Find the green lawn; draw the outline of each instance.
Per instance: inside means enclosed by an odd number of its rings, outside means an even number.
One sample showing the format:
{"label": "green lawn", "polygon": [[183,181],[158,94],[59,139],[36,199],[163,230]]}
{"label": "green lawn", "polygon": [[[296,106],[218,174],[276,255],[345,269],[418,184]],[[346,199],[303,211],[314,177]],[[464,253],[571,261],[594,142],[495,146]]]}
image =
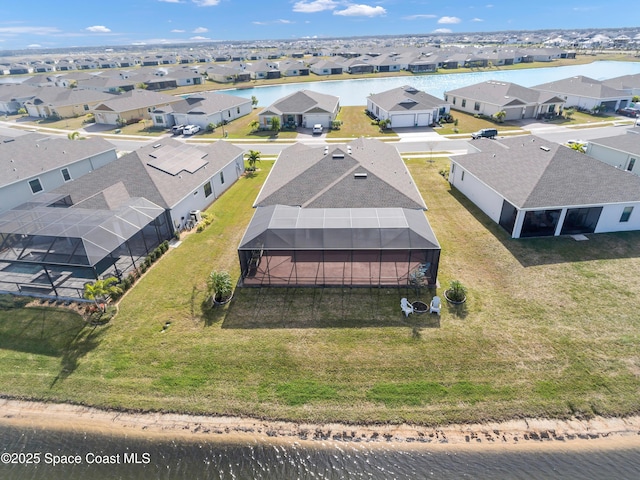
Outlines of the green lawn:
{"label": "green lawn", "polygon": [[[253,212],[251,206],[272,164],[261,161],[258,173],[242,178],[208,210],[216,219],[204,232],[187,234],[179,248],[170,250],[120,302],[120,313],[104,327],[83,326],[76,315],[57,310],[28,309],[0,312],[0,392],[6,395],[85,403],[96,406],[238,415],[323,422],[412,422],[429,425],[531,416],[556,417],[630,414],[639,412],[640,384],[640,320],[636,310],[640,302],[640,232],[591,235],[589,241],[577,242],[570,238],[511,240],[438,174],[449,165],[447,159],[411,159],[408,165],[429,207],[428,216],[442,246],[439,278],[442,286],[435,291],[376,288],[237,289],[231,304],[209,310],[205,295],[205,278],[212,269],[227,269],[238,278],[237,246]],[[428,315],[403,316],[399,308],[401,296],[428,301],[434,293],[441,294],[451,279],[460,279],[468,288],[468,302],[461,307],[444,306],[441,318]]]}

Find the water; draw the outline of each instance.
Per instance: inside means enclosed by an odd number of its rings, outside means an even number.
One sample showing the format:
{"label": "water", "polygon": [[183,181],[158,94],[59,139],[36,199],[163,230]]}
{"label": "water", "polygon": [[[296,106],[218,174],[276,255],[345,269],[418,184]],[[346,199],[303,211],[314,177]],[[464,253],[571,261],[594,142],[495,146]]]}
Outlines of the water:
{"label": "water", "polygon": [[312,82],[306,83],[277,85],[234,90],[225,90],[226,93],[246,98],[257,97],[260,106],[266,107],[281,98],[301,89],[306,89],[339,97],[342,106],[364,106],[368,95],[381,92],[407,84],[441,99],[446,91],[490,80],[501,80],[529,87],[578,75],[582,75],[599,80],[640,73],[640,62],[626,62],[600,61],[589,64],[570,66],[538,68],[518,70],[497,70],[452,74],[425,75],[379,78]]}
{"label": "water", "polygon": [[[293,479],[398,479],[510,479],[552,478],[573,479],[637,479],[640,465],[640,449],[591,449],[582,452],[570,449],[493,450],[445,449],[419,445],[368,444],[351,442],[315,442],[275,441],[267,443],[224,444],[222,440],[194,441],[149,440],[105,435],[74,433],[0,427],[1,452],[41,452],[40,464],[22,465],[0,464],[0,479],[29,479],[66,480],[94,478],[99,479],[248,479],[280,480]],[[80,457],[77,465],[53,465],[54,458],[76,456]],[[114,462],[110,464],[96,463],[96,458]]]}

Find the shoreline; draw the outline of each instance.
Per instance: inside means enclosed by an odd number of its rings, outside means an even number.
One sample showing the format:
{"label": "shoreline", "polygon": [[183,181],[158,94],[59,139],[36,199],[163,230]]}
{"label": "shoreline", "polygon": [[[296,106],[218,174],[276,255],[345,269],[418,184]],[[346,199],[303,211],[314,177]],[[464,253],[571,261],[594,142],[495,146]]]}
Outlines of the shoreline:
{"label": "shoreline", "polygon": [[6,427],[91,433],[100,435],[144,438],[158,441],[175,440],[251,444],[260,443],[303,444],[315,447],[327,447],[329,443],[344,445],[389,446],[428,448],[517,449],[555,449],[588,448],[607,449],[640,448],[640,415],[621,418],[596,417],[589,419],[516,419],[508,421],[473,424],[454,424],[441,427],[426,427],[405,424],[393,425],[350,425],[335,423],[317,424],[300,422],[272,421],[241,417],[196,415],[151,412],[139,413],[102,409],[78,405],[19,400],[3,398],[0,402],[0,426]]}

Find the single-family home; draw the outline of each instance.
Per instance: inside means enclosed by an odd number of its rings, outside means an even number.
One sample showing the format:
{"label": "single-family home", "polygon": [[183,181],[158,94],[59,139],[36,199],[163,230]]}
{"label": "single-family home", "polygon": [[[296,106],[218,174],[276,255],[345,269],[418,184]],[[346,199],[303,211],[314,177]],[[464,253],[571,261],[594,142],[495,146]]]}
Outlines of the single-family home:
{"label": "single-family home", "polygon": [[521,86],[513,83],[494,80],[491,80],[444,92],[444,99],[451,103],[452,108],[472,114],[477,114],[489,116],[493,116],[499,112],[505,112],[504,120],[517,120],[529,118],[537,118],[541,116],[552,116],[560,114],[565,103],[564,99],[552,92],[542,91]]}
{"label": "single-family home", "polygon": [[171,239],[175,230],[200,217],[200,213],[240,177],[244,169],[242,149],[223,141],[203,146],[192,146],[167,138],[126,155],[51,192],[40,195],[33,200],[0,214],[0,290],[69,298],[81,298],[85,282],[111,276],[122,279],[142,262],[161,242]]}
{"label": "single-family home", "polygon": [[310,71],[308,66],[302,62],[297,60],[286,60],[282,61],[278,61],[276,66],[279,71],[285,76],[308,76]]}
{"label": "single-family home", "polygon": [[25,102],[33,98],[37,95],[41,88],[33,86],[20,84],[0,84],[0,113],[9,114],[13,114],[17,113],[19,109],[24,107]]}
{"label": "single-family home", "polygon": [[619,90],[624,91],[634,96],[640,96],[640,74],[629,74],[631,75],[626,75],[604,80],[602,81],[603,85]]}
{"label": "single-family home", "polygon": [[221,123],[227,123],[252,112],[252,100],[224,93],[210,92],[204,92],[191,95],[167,106],[158,108],[153,112],[152,118],[155,126],[163,128],[167,128],[177,124],[192,124],[197,125],[204,130],[211,124],[217,125]]}
{"label": "single-family home", "polygon": [[278,100],[260,112],[258,117],[261,128],[266,129],[271,128],[271,118],[279,117],[281,127],[290,125],[296,127],[311,128],[313,125],[320,124],[325,128],[330,128],[340,109],[339,98],[333,95],[323,94],[309,90],[300,90]]}
{"label": "single-family home", "polygon": [[619,169],[562,145],[534,136],[522,136],[482,142],[478,146],[480,152],[452,157],[448,181],[513,238],[571,235],[636,230],[640,229],[640,177]]}
{"label": "single-family home", "polygon": [[552,93],[564,99],[566,104],[566,108],[574,107],[578,109],[584,109],[591,110],[602,108],[606,111],[615,111],[619,109],[627,107],[631,101],[633,96],[629,92],[610,87],[606,85],[601,81],[584,76],[576,76],[538,85],[531,88],[541,91]]}
{"label": "single-family home", "polygon": [[239,246],[238,251],[243,286],[406,286],[418,282],[428,285],[436,285],[440,252],[440,246],[425,215],[426,206],[396,147],[374,139],[361,138],[348,143],[321,147],[295,144],[283,150],[276,161],[254,204],[256,210]]}
{"label": "single-family home", "polygon": [[367,110],[379,120],[390,120],[390,128],[425,126],[432,125],[449,112],[451,105],[447,102],[410,86],[407,85],[376,94],[372,94],[367,97]]}
{"label": "single-family home", "polygon": [[344,67],[336,62],[329,60],[320,60],[310,65],[311,72],[317,75],[339,75],[343,73]]}
{"label": "single-family home", "polygon": [[91,110],[95,117],[95,121],[99,124],[118,125],[134,123],[144,119],[151,120],[151,116],[155,109],[165,107],[174,103],[180,102],[183,98],[145,90],[135,89],[112,97],[108,100],[100,103],[95,106]]}
{"label": "single-family home", "polygon": [[41,89],[36,96],[26,101],[24,105],[29,116],[47,118],[51,117],[68,118],[85,115],[102,102],[107,101],[111,98],[115,98],[113,94],[93,90],[73,89],[50,86]]}
{"label": "single-family home", "polygon": [[280,70],[270,61],[264,60],[260,60],[244,64],[246,72],[250,73],[252,79],[276,79],[281,78],[282,75]]}
{"label": "single-family home", "polygon": [[593,139],[588,141],[585,150],[586,154],[594,158],[623,171],[630,172],[636,175],[640,175],[640,137],[632,134],[619,135]]}
{"label": "single-family home", "polygon": [[53,137],[35,133],[12,138],[8,137],[0,140],[0,213],[18,205],[32,201],[35,197],[55,189],[103,166],[117,159],[115,147],[104,139],[97,137],[93,137],[82,140],[71,140],[65,137]]}

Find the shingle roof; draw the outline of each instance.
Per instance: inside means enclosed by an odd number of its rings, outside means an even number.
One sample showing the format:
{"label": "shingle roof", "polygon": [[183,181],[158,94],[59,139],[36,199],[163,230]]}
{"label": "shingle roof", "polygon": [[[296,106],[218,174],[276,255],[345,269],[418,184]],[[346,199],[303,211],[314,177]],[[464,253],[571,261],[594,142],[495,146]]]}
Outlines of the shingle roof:
{"label": "shingle roof", "polygon": [[626,97],[630,95],[623,91],[609,87],[602,82],[585,76],[576,76],[534,86],[533,89],[544,91],[548,91],[560,94],[565,94],[585,97],[606,99],[612,98]]}
{"label": "shingle roof", "polygon": [[513,83],[494,80],[491,80],[444,92],[449,95],[465,97],[471,99],[480,99],[487,103],[502,106],[514,105],[519,100],[521,104],[530,104],[539,102],[544,103],[551,101],[565,102],[564,100],[556,97],[552,94],[521,86]]}
{"label": "shingle roof", "polygon": [[308,90],[300,90],[286,96],[270,105],[266,110],[273,112],[278,112],[279,114],[290,113],[305,113],[313,109],[316,111],[332,112],[336,111],[339,101],[339,97],[315,92]]}
{"label": "shingle roof", "polygon": [[333,145],[328,147],[325,154],[325,147],[313,147],[301,144],[296,144],[282,151],[260,193],[254,206],[262,206],[278,204],[314,208],[375,208],[396,207],[418,209],[427,209],[425,204],[412,178],[395,147],[376,140],[360,138],[345,145]]}
{"label": "shingle roof", "polygon": [[567,147],[534,136],[506,138],[498,141],[485,141],[480,144],[481,152],[456,157],[451,160],[457,164],[501,195],[516,207],[528,209],[588,205],[598,205],[625,202],[640,201],[640,177],[617,169]]}
{"label": "shingle roof", "polygon": [[70,140],[66,138],[51,137],[36,133],[26,135],[2,141],[0,145],[0,185],[6,185],[36,176],[49,171],[59,169],[79,161],[105,152],[112,151],[115,158],[115,147],[104,139],[97,137],[93,137],[82,140]]}
{"label": "shingle roof", "polygon": [[407,85],[400,87],[385,91],[377,94],[373,94],[368,97],[372,102],[378,105],[387,111],[423,110],[427,109],[431,110],[448,104],[448,102]]}
{"label": "shingle roof", "polygon": [[[170,138],[164,138],[153,144],[139,149],[60,188],[55,192],[70,195],[74,204],[85,200],[101,192],[109,191],[114,185],[121,183],[130,195],[144,198],[167,209],[171,209],[181,200],[200,186],[243,152],[241,148],[224,141],[220,141],[206,145],[191,146]],[[173,165],[179,174],[173,175],[150,165],[160,148],[169,153],[174,159]],[[187,171],[188,165],[181,165],[179,158],[193,158],[195,155],[207,165],[192,172]],[[121,197],[121,188],[116,191]]]}
{"label": "shingle roof", "polygon": [[141,108],[146,108],[180,101],[182,97],[177,97],[152,91],[135,89],[128,92],[114,96],[110,99],[98,105],[94,110],[102,110],[118,112],[124,112]]}
{"label": "shingle roof", "polygon": [[35,97],[24,103],[37,105],[44,104],[58,106],[64,106],[89,103],[94,103],[99,102],[113,98],[114,94],[92,90],[72,89],[50,86],[51,87],[42,88]]}
{"label": "shingle roof", "polygon": [[250,99],[240,97],[228,94],[209,92],[205,92],[192,95],[185,99],[172,105],[172,111],[178,113],[200,113],[211,114],[249,103],[251,103]]}

